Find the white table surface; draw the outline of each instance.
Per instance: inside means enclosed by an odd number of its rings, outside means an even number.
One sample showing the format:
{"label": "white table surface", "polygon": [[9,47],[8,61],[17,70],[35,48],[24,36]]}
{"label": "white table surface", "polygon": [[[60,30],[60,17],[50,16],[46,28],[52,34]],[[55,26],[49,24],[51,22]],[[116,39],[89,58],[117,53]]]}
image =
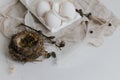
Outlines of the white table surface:
{"label": "white table surface", "polygon": [[[89,46],[83,45],[78,51],[74,51],[76,55],[70,60],[62,65],[52,65],[52,64],[48,62],[39,63],[33,64],[35,63],[28,63],[24,65],[17,63],[13,66],[15,66],[15,71],[13,75],[9,75],[8,72],[7,67],[8,69],[8,63],[7,65],[5,55],[7,47],[6,45],[8,44],[8,43],[6,39],[0,34],[0,80],[120,80],[120,28],[118,28],[114,34],[110,37],[106,38],[104,43],[101,47],[97,48],[96,48]],[[119,6],[120,0],[101,0],[101,2],[102,2],[119,17],[120,17],[120,4]]]}

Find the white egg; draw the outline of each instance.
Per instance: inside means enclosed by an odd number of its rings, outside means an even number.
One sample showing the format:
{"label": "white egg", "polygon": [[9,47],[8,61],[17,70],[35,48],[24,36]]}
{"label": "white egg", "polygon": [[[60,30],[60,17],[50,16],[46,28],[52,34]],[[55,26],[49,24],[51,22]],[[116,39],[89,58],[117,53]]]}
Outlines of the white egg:
{"label": "white egg", "polygon": [[76,14],[75,10],[75,6],[73,5],[74,4],[68,1],[65,2],[62,2],[60,5],[60,14],[61,16],[66,18],[73,19],[74,18]]}
{"label": "white egg", "polygon": [[62,22],[60,18],[55,15],[56,14],[52,12],[54,11],[48,11],[50,12],[46,13],[45,18],[46,25],[50,26],[49,27],[49,29],[51,29],[56,28],[61,26],[61,22]]}
{"label": "white egg", "polygon": [[51,8],[51,6],[49,1],[41,1],[38,3],[37,12],[37,13],[39,17],[43,17],[47,11],[48,12]]}

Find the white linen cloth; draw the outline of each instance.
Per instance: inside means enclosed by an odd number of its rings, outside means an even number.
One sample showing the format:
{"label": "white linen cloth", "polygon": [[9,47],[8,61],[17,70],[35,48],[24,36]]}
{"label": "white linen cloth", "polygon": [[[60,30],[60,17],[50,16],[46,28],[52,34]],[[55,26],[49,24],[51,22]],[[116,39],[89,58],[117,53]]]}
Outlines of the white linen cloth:
{"label": "white linen cloth", "polygon": [[[112,26],[103,26],[97,25],[91,22],[89,24],[87,28],[86,28],[85,24],[81,24],[81,21],[83,21],[87,19],[83,18],[77,21],[71,25],[70,26],[70,27],[63,29],[58,32],[53,34],[48,31],[34,16],[32,16],[30,12],[18,1],[16,2],[15,0],[14,4],[10,5],[11,6],[5,9],[4,8],[2,12],[0,12],[0,31],[8,38],[9,38],[14,34],[23,30],[25,30],[25,28],[19,24],[23,23],[29,25],[29,26],[38,30],[42,30],[44,34],[49,35],[54,35],[59,40],[64,40],[66,42],[66,46],[62,51],[63,55],[61,56],[64,56],[68,54],[74,49],[76,49],[81,43],[86,42],[84,43],[89,43],[95,46],[101,46],[101,45],[103,42],[105,37],[108,36],[112,35],[116,29],[119,25],[120,24],[120,20],[115,17],[116,16],[103,5],[97,0],[69,0],[72,1],[74,3],[77,9],[81,9],[85,12],[91,12],[93,15],[103,19],[107,21],[108,22],[112,23]],[[90,30],[94,31],[93,32],[93,34],[90,33]],[[30,23],[32,22],[33,24]],[[51,51],[51,48],[50,49]]]}

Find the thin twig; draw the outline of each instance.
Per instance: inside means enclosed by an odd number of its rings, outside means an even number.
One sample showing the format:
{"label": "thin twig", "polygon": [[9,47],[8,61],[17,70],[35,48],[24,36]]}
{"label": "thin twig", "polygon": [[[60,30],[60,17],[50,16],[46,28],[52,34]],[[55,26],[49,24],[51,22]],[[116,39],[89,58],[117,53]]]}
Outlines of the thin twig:
{"label": "thin twig", "polygon": [[[78,9],[80,10],[76,9],[76,12],[80,14],[81,17],[85,16],[86,17],[90,20],[92,20],[95,24],[102,25],[106,23],[106,21],[105,20],[92,15],[92,13],[86,13],[88,14],[83,13],[82,9]],[[110,22],[108,25],[111,24]]]}
{"label": "thin twig", "polygon": [[56,42],[51,39],[49,39],[51,38],[43,34],[41,30],[39,30],[39,31],[28,26],[24,24],[21,24],[28,28],[38,33],[43,36],[48,40],[49,40],[50,43],[53,44],[61,50],[61,47],[60,46],[56,44]]}

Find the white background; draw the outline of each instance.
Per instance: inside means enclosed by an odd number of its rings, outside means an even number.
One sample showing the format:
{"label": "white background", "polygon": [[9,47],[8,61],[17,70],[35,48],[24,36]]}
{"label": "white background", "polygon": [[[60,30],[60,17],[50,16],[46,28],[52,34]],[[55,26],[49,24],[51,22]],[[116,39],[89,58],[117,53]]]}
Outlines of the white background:
{"label": "white background", "polygon": [[[12,76],[8,74],[8,69],[9,65],[6,60],[5,55],[7,48],[8,41],[0,34],[0,80],[120,80],[120,28],[118,28],[114,34],[110,37],[108,37],[106,38],[104,43],[101,47],[97,48],[85,45],[79,48],[79,50],[74,52],[75,55],[69,60],[65,62],[63,63],[65,64],[54,65],[49,62],[51,61],[46,61],[42,63],[28,63],[23,65],[23,64],[16,63],[14,66],[15,66],[15,71]],[[120,0],[101,0],[101,2],[105,5],[112,11],[120,18],[120,4],[119,6]]]}

